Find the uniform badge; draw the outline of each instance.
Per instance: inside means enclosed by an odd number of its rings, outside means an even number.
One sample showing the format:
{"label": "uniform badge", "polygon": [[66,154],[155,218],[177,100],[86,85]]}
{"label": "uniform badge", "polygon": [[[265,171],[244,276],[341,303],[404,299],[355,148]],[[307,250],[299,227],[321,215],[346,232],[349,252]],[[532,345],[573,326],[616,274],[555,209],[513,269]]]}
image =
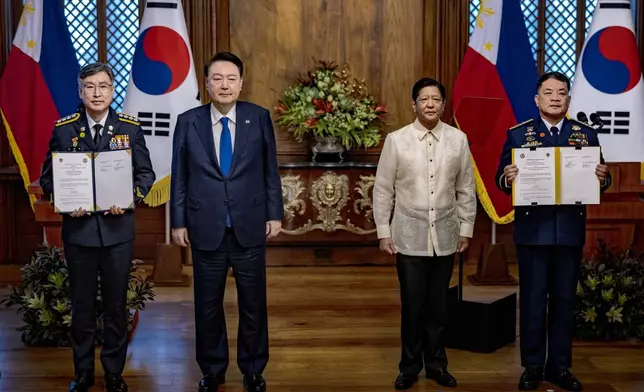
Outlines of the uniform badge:
{"label": "uniform badge", "polygon": [[531,142],[529,141],[533,141],[536,139],[532,136],[528,136],[526,139],[526,141]]}
{"label": "uniform badge", "polygon": [[543,138],[544,136],[545,138],[545,133],[543,132],[542,132],[538,135]]}
{"label": "uniform badge", "polygon": [[538,141],[534,140],[535,139],[531,137],[527,139],[533,139],[531,140],[527,140],[527,143],[521,145],[521,148],[527,148],[538,147],[542,145],[542,143]]}
{"label": "uniform badge", "polygon": [[77,148],[78,146],[78,137],[73,137],[71,141],[72,141],[72,144],[73,148]]}
{"label": "uniform badge", "polygon": [[128,149],[130,148],[130,144],[129,135],[116,135],[110,139],[109,146],[111,150],[122,149]]}
{"label": "uniform badge", "polygon": [[[588,145],[587,135],[581,132],[575,132],[570,135],[570,136],[568,140],[568,144],[572,146],[588,146],[589,144]],[[580,127],[579,129],[576,129],[576,131],[580,131]]]}
{"label": "uniform badge", "polygon": [[572,128],[573,131],[578,131],[582,129],[577,125],[573,125]]}

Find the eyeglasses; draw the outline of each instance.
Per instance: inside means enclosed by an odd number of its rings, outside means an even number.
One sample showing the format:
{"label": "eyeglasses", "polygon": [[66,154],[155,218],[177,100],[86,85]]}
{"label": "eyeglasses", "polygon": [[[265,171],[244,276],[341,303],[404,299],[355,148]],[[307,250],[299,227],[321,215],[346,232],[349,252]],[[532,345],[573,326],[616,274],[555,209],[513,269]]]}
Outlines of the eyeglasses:
{"label": "eyeglasses", "polygon": [[93,94],[96,90],[97,87],[102,94],[105,94],[109,92],[112,86],[111,84],[100,84],[99,86],[93,85],[95,84],[85,83],[87,84],[83,84],[84,89],[88,92]]}

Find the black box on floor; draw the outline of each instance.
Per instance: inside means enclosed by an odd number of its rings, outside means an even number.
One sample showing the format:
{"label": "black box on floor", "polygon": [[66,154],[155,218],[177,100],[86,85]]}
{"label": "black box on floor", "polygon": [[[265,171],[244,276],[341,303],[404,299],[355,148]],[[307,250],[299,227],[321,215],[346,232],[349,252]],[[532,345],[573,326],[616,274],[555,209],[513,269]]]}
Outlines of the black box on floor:
{"label": "black box on floor", "polygon": [[459,261],[459,286],[450,287],[448,295],[448,309],[449,321],[444,335],[446,347],[482,353],[491,353],[506,345],[516,341],[516,319],[517,297],[516,293],[509,294],[490,302],[463,301],[462,290],[463,258],[461,254]]}

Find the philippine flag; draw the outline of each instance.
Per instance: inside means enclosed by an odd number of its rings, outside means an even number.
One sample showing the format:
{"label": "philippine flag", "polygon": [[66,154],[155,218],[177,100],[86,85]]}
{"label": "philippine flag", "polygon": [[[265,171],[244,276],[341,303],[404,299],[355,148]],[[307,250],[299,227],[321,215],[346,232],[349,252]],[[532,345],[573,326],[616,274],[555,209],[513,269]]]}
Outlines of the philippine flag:
{"label": "philippine flag", "polygon": [[[80,100],[78,92],[78,81],[79,65],[64,16],[63,2],[59,1],[29,0],[24,6],[5,69],[0,80],[0,110],[13,154],[18,165],[26,188],[40,176],[42,163],[45,158],[51,134],[56,120],[77,110]],[[32,206],[36,200],[34,196],[30,195]]]}
{"label": "philippine flag", "polygon": [[123,111],[138,117],[144,132],[157,180],[145,200],[146,204],[154,207],[169,201],[172,146],[173,134],[177,117],[181,113],[200,104],[198,97],[198,85],[181,1],[147,1],[140,28],[140,33],[136,47]]}
{"label": "philippine flag", "polygon": [[598,132],[603,155],[607,162],[644,162],[644,86],[631,10],[631,2],[627,0],[599,0],[577,66],[571,94],[570,116],[574,118],[582,111],[598,127],[595,115],[600,117],[603,126]]}
{"label": "philippine flag", "polygon": [[477,193],[482,206],[493,221],[498,224],[504,224],[512,222],[514,215],[511,199],[498,189],[494,181],[500,156],[508,129],[520,122],[537,117],[538,113],[534,100],[538,72],[531,48],[520,2],[516,0],[482,0],[474,29],[464,59],[454,86],[454,118],[458,127],[467,134],[474,163]]}

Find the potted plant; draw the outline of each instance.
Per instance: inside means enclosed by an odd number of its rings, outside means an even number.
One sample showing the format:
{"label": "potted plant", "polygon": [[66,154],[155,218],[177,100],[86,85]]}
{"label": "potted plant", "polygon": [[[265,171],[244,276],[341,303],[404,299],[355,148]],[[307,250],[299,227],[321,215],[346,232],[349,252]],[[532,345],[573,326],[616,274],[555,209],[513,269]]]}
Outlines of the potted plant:
{"label": "potted plant", "polygon": [[[62,249],[46,245],[42,245],[35,250],[31,261],[22,268],[22,282],[19,286],[9,287],[9,294],[0,300],[0,304],[5,303],[7,307],[17,306],[17,312],[22,316],[24,325],[16,329],[22,333],[21,337],[24,344],[31,346],[70,346],[69,333],[71,322],[71,300],[67,266],[64,258]],[[131,269],[127,299],[128,321],[128,339],[133,336],[138,320],[138,312],[144,309],[147,301],[153,301],[156,295],[153,283],[144,278],[137,267],[139,260],[133,260]],[[96,314],[97,326],[95,337],[95,344],[100,345],[103,337],[102,304],[99,278],[99,289],[97,295],[97,310]]]}
{"label": "potted plant", "polygon": [[575,314],[575,325],[574,334],[577,339],[584,340],[602,340],[607,341],[632,339],[640,341],[644,338],[644,258],[635,254],[634,250],[630,248],[619,252],[604,241],[599,240],[595,258],[585,258],[582,263],[580,276],[577,288],[577,298]]}
{"label": "potted plant", "polygon": [[381,139],[381,132],[387,112],[385,106],[379,103],[370,95],[364,80],[360,81],[352,77],[350,69],[346,63],[340,70],[334,62],[318,61],[317,66],[298,79],[297,83],[287,88],[275,107],[276,123],[292,133],[297,141],[301,142],[309,135],[314,138],[315,144],[312,149],[315,158],[318,153],[339,153],[341,160],[344,150],[359,147],[369,148],[378,145]]}

